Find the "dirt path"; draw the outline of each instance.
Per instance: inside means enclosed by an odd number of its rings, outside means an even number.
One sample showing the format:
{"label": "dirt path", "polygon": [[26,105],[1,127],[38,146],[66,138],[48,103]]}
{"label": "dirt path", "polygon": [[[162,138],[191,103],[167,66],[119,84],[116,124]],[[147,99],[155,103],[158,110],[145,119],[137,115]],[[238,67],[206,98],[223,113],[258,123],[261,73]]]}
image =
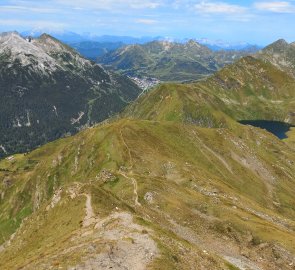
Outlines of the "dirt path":
{"label": "dirt path", "polygon": [[246,258],[241,256],[232,257],[230,256],[223,256],[224,259],[241,270],[263,270],[260,268],[255,264]]}
{"label": "dirt path", "polygon": [[[120,176],[121,175],[125,178],[131,180],[133,187],[133,191],[135,199],[134,200],[134,204],[137,206],[141,206],[141,205],[138,200],[138,191],[137,193],[138,187],[137,182],[135,178],[127,176],[124,172],[120,172]],[[129,159],[130,165],[128,169],[131,170],[132,170],[133,166],[134,166],[134,162],[131,153],[131,151],[125,140],[123,136],[122,129],[120,131],[120,136],[123,143],[128,152]]]}
{"label": "dirt path", "polygon": [[91,195],[87,194],[82,194],[86,196],[86,200],[85,207],[86,214],[83,221],[83,227],[87,227],[94,223],[95,223],[96,219],[95,220],[95,215],[92,207],[91,200]]}
{"label": "dirt path", "polygon": [[134,204],[137,206],[141,206],[140,202],[139,204],[138,195],[138,191],[137,193],[138,187],[137,182],[135,178],[127,176],[124,172],[120,172],[119,174],[123,176],[125,178],[131,180],[133,187],[134,199]]}
{"label": "dirt path", "polygon": [[[116,212],[100,220],[95,224],[93,233],[89,235],[90,239],[84,244],[83,249],[88,248],[88,250],[93,250],[91,256],[85,256],[84,262],[72,268],[76,270],[108,269],[119,270],[146,270],[148,265],[159,253],[157,246],[153,239],[147,234],[142,234],[143,227],[133,222],[133,217],[130,213],[124,212]],[[81,250],[81,239],[77,239],[77,246],[66,251],[67,254]],[[99,247],[102,242],[104,246],[104,249],[98,251],[94,250]]]}
{"label": "dirt path", "polygon": [[137,189],[138,189],[137,185],[137,181],[133,178],[131,178],[134,188],[135,202],[136,205],[141,206],[141,205],[138,200],[138,196]]}
{"label": "dirt path", "polygon": [[133,167],[133,163],[134,165],[133,159],[131,153],[131,151],[125,140],[123,136],[122,129],[120,129],[120,136],[122,141],[124,145],[127,150],[129,158],[130,164],[129,170],[130,168],[130,171]]}

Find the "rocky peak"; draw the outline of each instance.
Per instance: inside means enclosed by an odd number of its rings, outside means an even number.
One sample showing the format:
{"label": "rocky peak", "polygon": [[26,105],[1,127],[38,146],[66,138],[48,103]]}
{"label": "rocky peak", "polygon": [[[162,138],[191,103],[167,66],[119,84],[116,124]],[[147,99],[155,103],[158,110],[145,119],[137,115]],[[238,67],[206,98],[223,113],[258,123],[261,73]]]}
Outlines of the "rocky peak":
{"label": "rocky peak", "polygon": [[[9,33],[4,33],[0,35],[0,53],[9,57],[9,62],[13,62],[16,60],[22,64],[23,66],[32,65],[32,64],[36,66],[36,68],[43,70],[45,67],[44,63],[46,63],[46,69],[50,69],[52,70],[56,68],[57,64],[54,59],[53,59],[45,52],[40,48],[34,44],[34,42],[29,40],[22,37],[16,32],[7,32]],[[37,59],[37,64],[36,62]]]}
{"label": "rocky peak", "polygon": [[158,41],[158,42],[162,47],[165,51],[169,50],[173,47],[174,43],[167,40],[161,40],[163,41]]}
{"label": "rocky peak", "polygon": [[49,73],[58,69],[65,70],[70,63],[78,69],[76,70],[83,70],[86,66],[90,68],[92,66],[89,60],[82,57],[79,53],[48,34],[42,34],[38,39],[30,38],[24,38],[16,32],[8,32],[0,35],[0,54],[3,54],[8,61],[12,63],[16,61],[22,64],[22,66],[30,66],[31,69],[42,71],[42,73]]}
{"label": "rocky peak", "polygon": [[192,46],[201,47],[201,45],[199,43],[192,39],[191,39],[186,43],[188,46]]}
{"label": "rocky peak", "polygon": [[280,39],[271,44],[266,47],[263,51],[281,51],[287,49],[288,49],[289,45],[289,43],[287,41],[283,39]]}
{"label": "rocky peak", "polygon": [[15,31],[11,31],[13,32],[6,32],[0,33],[0,40],[3,41],[1,40],[7,38],[11,37],[16,36],[20,37],[19,33]]}
{"label": "rocky peak", "polygon": [[191,39],[186,43],[185,43],[184,47],[190,50],[194,50],[201,51],[204,53],[210,54],[211,52],[211,50],[207,47],[203,45],[202,45],[194,40],[192,39]]}
{"label": "rocky peak", "polygon": [[271,63],[279,69],[287,73],[293,77],[294,79],[295,77],[295,48],[294,44],[290,44],[286,41],[283,39],[281,39],[271,44],[265,48],[256,55],[256,57],[262,59]]}
{"label": "rocky peak", "polygon": [[73,49],[62,43],[53,37],[49,35],[44,33],[39,38],[32,41],[33,44],[41,48],[42,48],[42,50],[48,53],[61,52],[67,51],[73,53]]}
{"label": "rocky peak", "polygon": [[288,42],[284,39],[280,39],[276,41],[272,44],[274,45],[275,44],[280,45],[284,45],[282,46],[287,45],[288,45]]}
{"label": "rocky peak", "polygon": [[31,50],[32,48],[31,44],[28,42],[16,32],[6,32],[1,34],[0,35],[0,49],[3,50],[12,50],[20,52],[28,50],[28,49]]}

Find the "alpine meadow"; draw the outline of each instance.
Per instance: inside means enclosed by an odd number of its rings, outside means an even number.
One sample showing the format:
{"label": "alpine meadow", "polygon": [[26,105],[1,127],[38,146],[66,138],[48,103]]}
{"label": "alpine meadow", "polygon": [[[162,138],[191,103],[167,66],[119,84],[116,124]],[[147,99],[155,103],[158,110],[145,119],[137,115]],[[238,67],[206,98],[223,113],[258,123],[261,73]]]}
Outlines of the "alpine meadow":
{"label": "alpine meadow", "polygon": [[295,41],[295,3],[291,1],[182,0],[70,1],[66,0],[22,1],[5,0],[0,3],[0,198],[0,270],[7,270],[220,270],[295,270]]}

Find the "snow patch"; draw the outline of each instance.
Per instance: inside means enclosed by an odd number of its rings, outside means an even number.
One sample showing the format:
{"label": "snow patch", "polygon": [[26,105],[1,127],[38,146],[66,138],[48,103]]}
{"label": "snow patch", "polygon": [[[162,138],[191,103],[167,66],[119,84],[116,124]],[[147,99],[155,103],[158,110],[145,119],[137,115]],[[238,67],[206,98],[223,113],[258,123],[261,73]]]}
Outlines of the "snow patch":
{"label": "snow patch", "polygon": [[28,110],[27,113],[27,123],[25,125],[26,127],[30,127],[31,125],[30,118],[30,114]]}
{"label": "snow patch", "polygon": [[57,117],[58,117],[58,114],[56,106],[53,106],[53,110]]}
{"label": "snow patch", "polygon": [[172,43],[168,41],[162,41],[161,44],[163,47],[165,51],[166,51],[170,50],[173,46],[173,43]]}
{"label": "snow patch", "polygon": [[72,126],[73,125],[80,122],[80,121],[85,114],[84,112],[79,112],[78,114],[78,118],[72,118],[71,121]]}
{"label": "snow patch", "polygon": [[21,122],[20,124],[20,120],[17,116],[16,118],[13,122],[13,127],[18,128],[22,127]]}
{"label": "snow patch", "polygon": [[3,154],[8,154],[8,153],[3,145],[0,145],[0,149],[5,153]]}

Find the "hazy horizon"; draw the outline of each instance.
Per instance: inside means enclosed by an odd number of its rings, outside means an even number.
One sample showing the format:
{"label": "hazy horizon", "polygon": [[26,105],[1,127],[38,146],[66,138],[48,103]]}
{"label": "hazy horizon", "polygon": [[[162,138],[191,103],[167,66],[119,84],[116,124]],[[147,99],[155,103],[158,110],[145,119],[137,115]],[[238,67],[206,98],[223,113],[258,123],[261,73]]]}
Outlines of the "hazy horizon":
{"label": "hazy horizon", "polygon": [[295,0],[277,1],[240,1],[232,0],[220,1],[176,0],[171,1],[165,0],[103,0],[99,1],[81,0],[46,0],[37,2],[30,0],[4,0],[0,5],[1,17],[0,32],[15,30],[19,32],[35,29],[40,29],[45,32],[52,32],[71,31],[79,34],[88,33],[99,36],[104,35],[140,37],[155,37],[160,36],[178,39],[190,38],[199,39],[206,38],[214,41],[219,40],[232,43],[244,42],[261,45],[265,45],[281,38],[285,39],[289,42],[295,41],[295,33],[288,27],[295,23]]}

